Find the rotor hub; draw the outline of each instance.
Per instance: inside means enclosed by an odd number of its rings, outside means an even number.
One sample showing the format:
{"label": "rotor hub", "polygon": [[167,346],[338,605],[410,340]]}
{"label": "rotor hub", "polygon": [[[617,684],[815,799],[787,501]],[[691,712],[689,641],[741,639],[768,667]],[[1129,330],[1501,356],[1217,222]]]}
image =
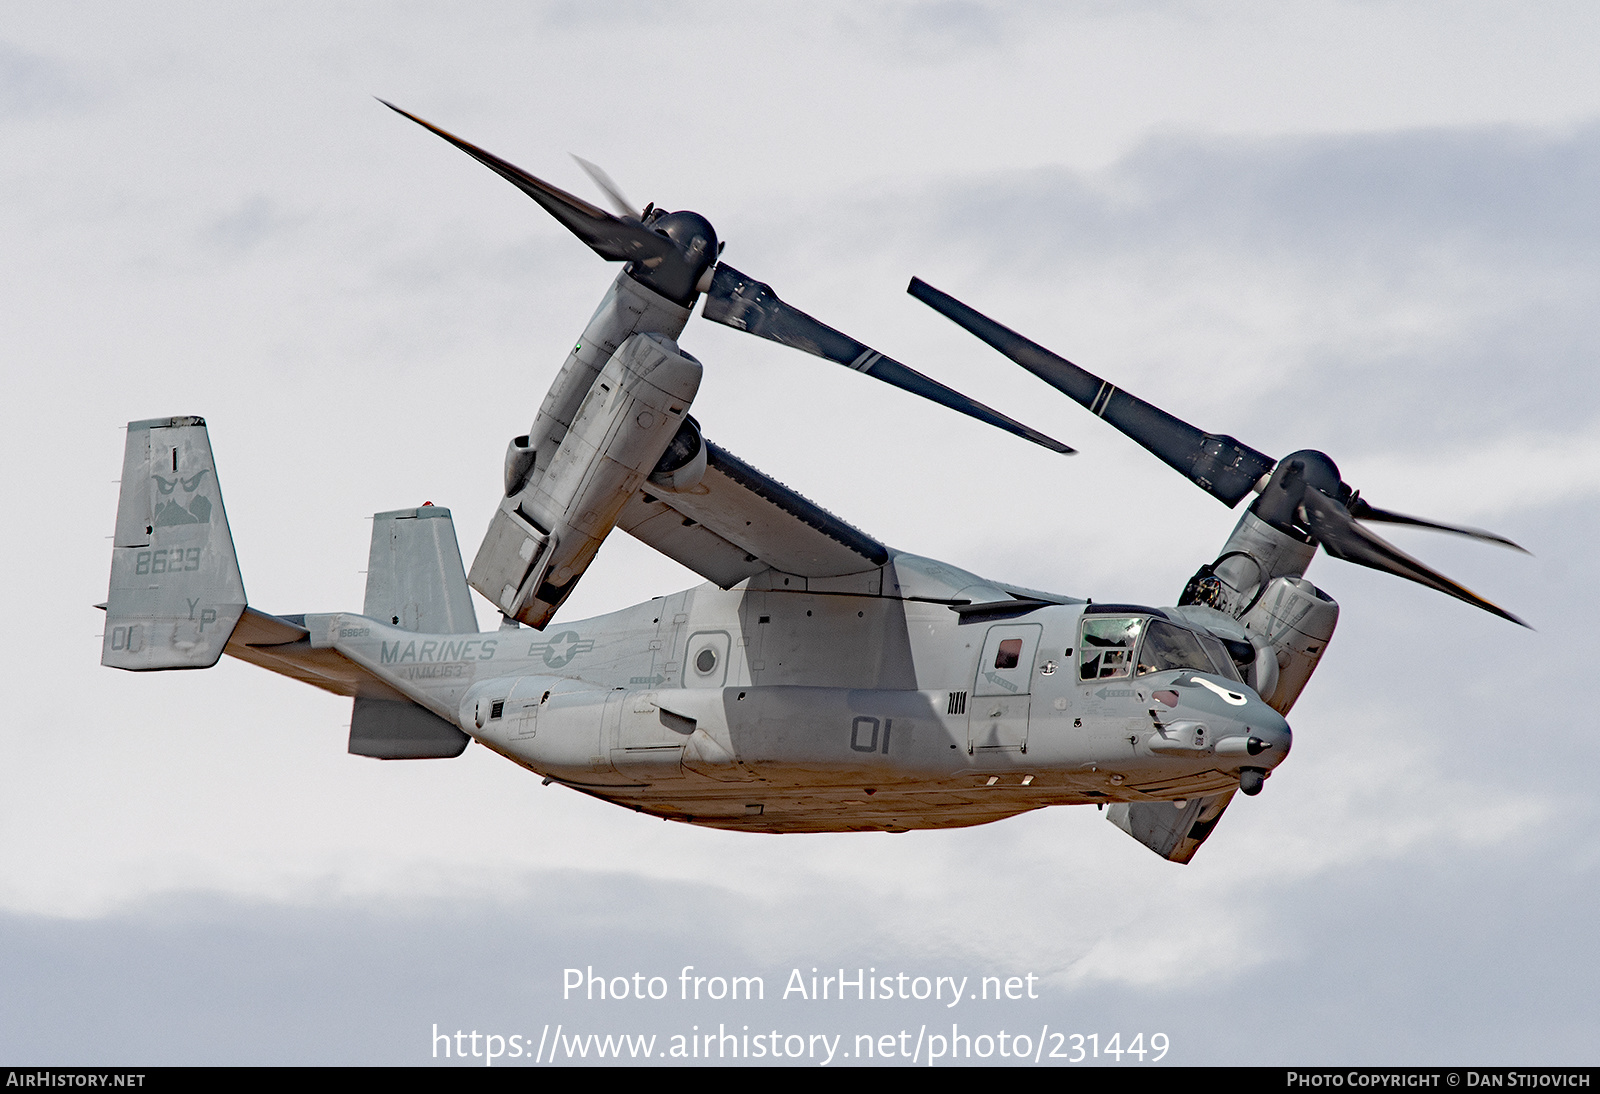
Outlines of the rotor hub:
{"label": "rotor hub", "polygon": [[706,218],[692,211],[678,211],[670,213],[652,215],[646,223],[652,232],[671,240],[677,253],[656,264],[630,263],[629,272],[634,279],[667,297],[681,303],[691,302],[704,276],[717,259],[719,248],[715,229]]}
{"label": "rotor hub", "polygon": [[1306,489],[1312,489],[1330,498],[1339,499],[1350,492],[1341,480],[1337,466],[1326,454],[1315,450],[1300,450],[1280,460],[1260,498],[1252,506],[1252,510],[1259,518],[1282,531],[1293,531],[1300,535],[1298,512]]}

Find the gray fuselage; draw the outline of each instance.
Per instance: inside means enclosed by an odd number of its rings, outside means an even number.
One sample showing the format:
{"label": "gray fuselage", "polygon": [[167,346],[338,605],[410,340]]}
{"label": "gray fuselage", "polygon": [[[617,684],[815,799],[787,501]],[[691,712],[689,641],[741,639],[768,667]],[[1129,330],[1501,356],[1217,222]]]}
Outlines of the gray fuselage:
{"label": "gray fuselage", "polygon": [[1270,771],[1289,750],[1288,723],[1243,684],[1220,673],[1131,665],[1109,678],[1084,679],[1079,648],[1087,612],[1083,603],[1049,604],[991,620],[954,606],[1005,602],[1008,594],[969,573],[899,553],[887,568],[861,578],[877,587],[817,591],[803,579],[771,573],[726,591],[708,584],[607,615],[537,630],[515,627],[474,635],[423,635],[352,614],[306,617],[313,645],[335,648],[488,747],[549,779],[651,814],[713,826],[770,832],[888,830],[973,825],[1048,805],[1185,800],[1237,788],[1242,766]]}

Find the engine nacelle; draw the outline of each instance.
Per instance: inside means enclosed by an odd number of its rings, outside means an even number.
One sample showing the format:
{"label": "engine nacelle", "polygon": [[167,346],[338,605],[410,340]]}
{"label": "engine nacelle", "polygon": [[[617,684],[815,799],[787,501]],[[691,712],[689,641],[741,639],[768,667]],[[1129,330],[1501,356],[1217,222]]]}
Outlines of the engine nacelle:
{"label": "engine nacelle", "polygon": [[1287,714],[1318,664],[1337,623],[1339,605],[1302,576],[1317,552],[1316,543],[1278,529],[1251,511],[1244,512],[1216,562],[1200,567],[1179,599],[1181,606],[1215,610],[1242,623],[1256,654],[1248,674],[1250,682],[1262,699],[1281,714]]}
{"label": "engine nacelle", "polygon": [[[503,499],[470,571],[468,582],[507,615],[536,628],[544,626],[584,572],[628,500],[657,465],[683,424],[702,377],[701,363],[680,351],[672,339],[656,333],[637,333],[628,337],[599,371],[548,463],[540,461],[536,444],[514,441],[507,460],[508,487],[513,476],[525,479],[518,492]],[[531,466],[523,469],[521,451],[531,452]]]}
{"label": "engine nacelle", "polygon": [[[525,441],[512,443],[532,455],[519,457],[522,482],[507,485],[507,496],[522,490],[531,476],[550,466],[586,395],[592,390],[608,360],[633,334],[654,333],[676,340],[689,319],[690,310],[649,290],[624,272],[620,272],[548,390]],[[512,454],[508,450],[508,480],[511,472]]]}
{"label": "engine nacelle", "polygon": [[1274,650],[1279,671],[1276,686],[1262,697],[1280,713],[1287,714],[1318,664],[1337,624],[1339,608],[1334,600],[1303,577],[1279,576],[1270,581],[1250,609],[1240,616],[1240,621]]}
{"label": "engine nacelle", "polygon": [[667,447],[649,477],[649,483],[666,491],[674,493],[690,491],[701,482],[708,467],[708,457],[706,445],[698,424],[692,416],[686,417],[682,425]]}

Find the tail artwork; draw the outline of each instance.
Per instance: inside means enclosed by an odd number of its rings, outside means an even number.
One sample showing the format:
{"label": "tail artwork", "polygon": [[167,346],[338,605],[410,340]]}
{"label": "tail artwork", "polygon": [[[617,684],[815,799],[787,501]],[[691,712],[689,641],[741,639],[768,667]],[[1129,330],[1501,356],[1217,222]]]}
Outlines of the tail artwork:
{"label": "tail artwork", "polygon": [[198,416],[175,417],[132,422],[128,427],[101,664],[135,671],[207,667],[215,665],[245,610],[246,596],[224,510],[205,424]]}

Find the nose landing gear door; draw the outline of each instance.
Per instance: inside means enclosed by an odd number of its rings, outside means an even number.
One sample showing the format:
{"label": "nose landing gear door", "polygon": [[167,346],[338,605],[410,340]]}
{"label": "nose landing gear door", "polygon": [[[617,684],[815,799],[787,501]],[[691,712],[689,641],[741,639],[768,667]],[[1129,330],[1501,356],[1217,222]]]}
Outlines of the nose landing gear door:
{"label": "nose landing gear door", "polygon": [[969,712],[969,753],[1004,751],[1026,752],[1031,683],[1035,658],[1042,631],[1040,624],[997,624],[989,627],[978,664]]}

